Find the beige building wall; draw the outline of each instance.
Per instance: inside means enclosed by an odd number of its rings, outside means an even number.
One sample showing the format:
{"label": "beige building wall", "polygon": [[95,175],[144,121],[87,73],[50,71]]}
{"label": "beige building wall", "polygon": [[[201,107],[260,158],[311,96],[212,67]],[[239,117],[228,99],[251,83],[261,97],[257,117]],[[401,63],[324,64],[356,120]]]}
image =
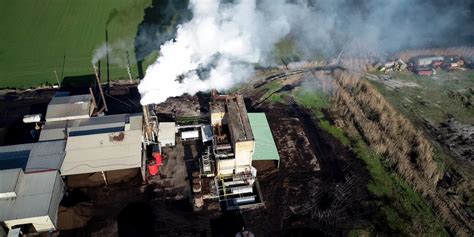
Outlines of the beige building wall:
{"label": "beige building wall", "polygon": [[46,215],[46,216],[33,217],[20,219],[5,221],[4,222],[7,227],[11,230],[13,226],[20,225],[28,224],[32,224],[36,230],[38,232],[42,232],[52,230],[56,230],[56,228],[52,221],[50,217]]}
{"label": "beige building wall", "polygon": [[219,175],[228,175],[233,174],[235,166],[235,159],[218,159],[217,162],[217,170]]}
{"label": "beige building wall", "polygon": [[225,118],[225,113],[223,112],[214,112],[212,113],[211,114],[211,124],[214,126],[219,125],[226,124]]}
{"label": "beige building wall", "polygon": [[236,167],[246,166],[250,166],[252,161],[252,156],[254,152],[255,146],[255,141],[251,140],[252,141],[247,141],[237,142],[235,145],[235,149]]}

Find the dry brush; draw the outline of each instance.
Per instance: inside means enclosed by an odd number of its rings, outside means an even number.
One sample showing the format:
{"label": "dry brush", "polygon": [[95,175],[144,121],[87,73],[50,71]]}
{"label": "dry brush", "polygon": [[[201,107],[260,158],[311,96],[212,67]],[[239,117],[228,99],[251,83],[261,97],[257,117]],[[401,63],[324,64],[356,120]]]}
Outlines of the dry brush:
{"label": "dry brush", "polygon": [[367,144],[377,153],[385,157],[389,166],[395,170],[420,193],[429,200],[430,204],[435,208],[438,214],[442,217],[453,232],[460,236],[472,236],[474,224],[459,203],[454,201],[437,189],[437,182],[442,176],[443,172],[436,161],[432,146],[423,133],[416,129],[411,122],[395,110],[371,84],[352,73],[337,71],[335,75],[334,92],[331,111],[336,119],[336,124],[343,126],[346,130],[359,133]]}

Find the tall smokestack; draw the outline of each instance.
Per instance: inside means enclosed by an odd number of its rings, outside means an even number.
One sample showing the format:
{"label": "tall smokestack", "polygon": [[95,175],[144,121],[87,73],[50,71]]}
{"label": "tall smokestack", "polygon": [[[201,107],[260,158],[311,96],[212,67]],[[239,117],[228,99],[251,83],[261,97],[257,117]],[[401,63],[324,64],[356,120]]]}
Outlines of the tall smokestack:
{"label": "tall smokestack", "polygon": [[105,31],[105,35],[106,53],[106,59],[107,77],[107,93],[110,97],[110,77],[109,60],[109,56],[108,39],[108,32],[106,27]]}

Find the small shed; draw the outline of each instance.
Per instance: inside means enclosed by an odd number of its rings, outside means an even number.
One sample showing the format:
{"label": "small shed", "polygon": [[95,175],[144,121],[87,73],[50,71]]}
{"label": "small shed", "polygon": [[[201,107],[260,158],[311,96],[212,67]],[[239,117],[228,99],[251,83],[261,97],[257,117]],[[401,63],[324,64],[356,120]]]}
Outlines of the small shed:
{"label": "small shed", "polygon": [[159,128],[158,135],[158,140],[162,147],[165,146],[173,146],[175,145],[176,135],[176,126],[175,122],[160,122],[158,128]]}
{"label": "small shed", "polygon": [[83,95],[67,96],[57,97],[53,97],[48,106],[45,118],[47,122],[48,121],[57,121],[78,119],[85,118],[89,118],[92,113],[94,109],[93,99],[90,94],[85,94]]}
{"label": "small shed", "polygon": [[252,157],[252,161],[259,161],[272,160],[277,162],[277,166],[279,168],[280,158],[273,136],[265,114],[266,113],[248,113],[248,117],[254,137],[255,141],[255,151]]}

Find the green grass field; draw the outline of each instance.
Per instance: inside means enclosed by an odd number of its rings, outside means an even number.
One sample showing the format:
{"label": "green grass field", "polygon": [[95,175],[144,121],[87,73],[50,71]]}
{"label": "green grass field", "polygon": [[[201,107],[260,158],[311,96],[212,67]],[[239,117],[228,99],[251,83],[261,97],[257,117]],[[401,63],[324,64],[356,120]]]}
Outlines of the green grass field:
{"label": "green grass field", "polygon": [[469,124],[474,123],[474,108],[465,106],[463,102],[470,99],[471,103],[474,101],[471,90],[474,90],[474,70],[448,72],[439,70],[437,75],[429,77],[421,77],[409,72],[400,72],[388,74],[395,80],[399,80],[403,82],[414,82],[420,86],[414,87],[405,87],[395,90],[385,86],[381,83],[371,81],[387,99],[401,111],[406,116],[416,123],[421,123],[425,119],[435,124],[443,122],[448,118],[448,114],[452,115],[461,122]]}
{"label": "green grass field", "polygon": [[[18,0],[12,1],[0,0],[0,30],[1,34],[0,55],[0,88],[23,88],[36,86],[47,83],[56,84],[54,70],[56,70],[59,77],[75,76],[92,74],[91,59],[93,50],[105,42],[105,31],[106,21],[111,20],[108,26],[109,42],[113,44],[121,41],[127,46],[110,57],[126,58],[125,51],[129,50],[134,74],[137,75],[133,44],[138,27],[143,18],[145,9],[151,4],[151,0],[103,0],[99,1],[93,0]],[[127,78],[127,72],[123,67],[111,65],[111,79]]]}

